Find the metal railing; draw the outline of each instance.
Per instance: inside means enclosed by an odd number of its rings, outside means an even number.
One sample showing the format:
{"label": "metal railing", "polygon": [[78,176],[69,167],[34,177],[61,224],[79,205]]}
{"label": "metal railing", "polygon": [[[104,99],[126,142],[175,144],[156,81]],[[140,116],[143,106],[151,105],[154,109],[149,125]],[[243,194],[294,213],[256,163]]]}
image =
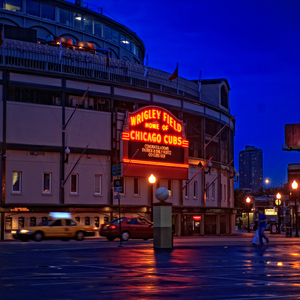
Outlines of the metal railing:
{"label": "metal railing", "polygon": [[172,82],[168,80],[171,74],[160,70],[148,67],[147,75],[145,77],[145,66],[130,62],[111,58],[109,60],[109,68],[106,67],[106,56],[103,56],[83,51],[56,47],[52,46],[8,39],[6,39],[0,49],[0,65],[26,69],[30,69],[79,76],[87,77],[100,80],[116,82],[160,91],[174,95],[180,95],[195,100],[199,100],[198,84],[183,78],[179,77]]}

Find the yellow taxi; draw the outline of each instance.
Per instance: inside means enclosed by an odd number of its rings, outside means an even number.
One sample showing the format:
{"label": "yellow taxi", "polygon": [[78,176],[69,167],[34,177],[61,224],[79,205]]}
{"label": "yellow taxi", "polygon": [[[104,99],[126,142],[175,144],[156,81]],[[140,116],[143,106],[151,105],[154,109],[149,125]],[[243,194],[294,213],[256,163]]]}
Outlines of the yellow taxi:
{"label": "yellow taxi", "polygon": [[76,221],[72,219],[70,213],[60,212],[54,212],[49,214],[49,218],[36,226],[21,228],[23,229],[13,230],[11,232],[14,238],[23,241],[27,241],[31,239],[36,241],[40,241],[44,239],[54,239],[52,238],[68,240],[69,239],[74,238],[79,241],[83,240],[85,236],[95,236],[95,228],[91,226],[83,225],[79,225]]}

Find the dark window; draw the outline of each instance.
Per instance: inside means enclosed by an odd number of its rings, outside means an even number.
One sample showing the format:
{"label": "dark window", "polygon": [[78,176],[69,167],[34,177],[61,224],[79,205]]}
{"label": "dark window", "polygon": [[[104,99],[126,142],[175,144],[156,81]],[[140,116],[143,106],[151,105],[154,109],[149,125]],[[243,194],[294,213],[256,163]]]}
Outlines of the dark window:
{"label": "dark window", "polygon": [[54,226],[62,226],[61,220],[57,220],[51,225]]}
{"label": "dark window", "polygon": [[30,217],[30,226],[36,226],[36,217]]}
{"label": "dark window", "polygon": [[44,18],[49,20],[53,20],[54,22],[55,18],[55,8],[54,6],[43,3],[41,3],[42,7],[42,18]]}
{"label": "dark window", "polygon": [[65,222],[66,220],[66,225],[69,226],[76,226],[76,222],[71,219],[66,219]]}
{"label": "dark window", "polygon": [[134,194],[137,195],[139,194],[139,182],[138,178],[134,178]]}
{"label": "dark window", "polygon": [[90,224],[90,217],[85,217],[85,225],[89,226]]}
{"label": "dark window", "polygon": [[66,10],[60,9],[60,23],[64,24],[69,26],[70,24],[70,12]]}
{"label": "dark window", "polygon": [[38,16],[39,18],[40,14],[40,3],[36,1],[31,0],[27,0],[26,3],[26,13],[31,15]]}
{"label": "dark window", "polygon": [[224,85],[221,88],[221,105],[226,108],[228,108],[229,107],[228,94],[226,89]]}

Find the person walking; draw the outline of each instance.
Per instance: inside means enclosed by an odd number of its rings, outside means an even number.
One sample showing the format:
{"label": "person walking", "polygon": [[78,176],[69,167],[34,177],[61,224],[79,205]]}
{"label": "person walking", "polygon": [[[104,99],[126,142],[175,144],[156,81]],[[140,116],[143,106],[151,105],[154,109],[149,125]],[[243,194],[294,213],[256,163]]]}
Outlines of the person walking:
{"label": "person walking", "polygon": [[264,232],[266,227],[267,219],[267,218],[263,211],[261,210],[259,210],[259,222],[258,226],[259,232],[259,241],[262,246],[264,243],[263,239],[265,239],[267,243],[269,243],[269,239],[265,236]]}

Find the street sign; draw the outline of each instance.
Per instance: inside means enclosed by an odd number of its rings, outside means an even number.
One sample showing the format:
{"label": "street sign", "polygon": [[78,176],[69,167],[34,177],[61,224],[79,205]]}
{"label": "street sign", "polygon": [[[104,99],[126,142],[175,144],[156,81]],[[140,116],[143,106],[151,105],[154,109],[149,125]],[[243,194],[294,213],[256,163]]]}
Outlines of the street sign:
{"label": "street sign", "polygon": [[121,197],[119,193],[115,195],[114,194],[114,199],[120,199]]}
{"label": "street sign", "polygon": [[123,190],[123,177],[119,179],[115,179],[114,182],[114,192],[121,192],[122,194]]}
{"label": "street sign", "polygon": [[115,165],[113,166],[112,167],[112,176],[121,176],[122,170],[122,169],[121,165]]}

